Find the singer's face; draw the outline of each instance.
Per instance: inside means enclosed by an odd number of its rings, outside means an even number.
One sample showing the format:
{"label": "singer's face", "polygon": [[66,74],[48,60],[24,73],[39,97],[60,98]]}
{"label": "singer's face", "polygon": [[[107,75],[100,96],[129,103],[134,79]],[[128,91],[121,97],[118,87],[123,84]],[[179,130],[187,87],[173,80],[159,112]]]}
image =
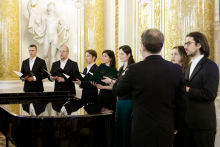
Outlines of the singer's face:
{"label": "singer's face", "polygon": [[111,59],[108,55],[107,53],[103,53],[102,56],[102,63],[105,63],[106,64],[110,63]]}
{"label": "singer's face", "polygon": [[192,57],[197,56],[195,55],[199,53],[197,52],[201,52],[199,50],[201,46],[199,45],[201,44],[197,44],[196,46],[196,42],[195,42],[193,37],[186,37],[186,40],[184,46],[185,50],[187,55]]}
{"label": "singer's face", "polygon": [[171,62],[173,63],[180,64],[181,60],[181,57],[179,53],[177,48],[175,48],[172,50],[171,57]]}
{"label": "singer's face", "polygon": [[33,58],[35,57],[37,53],[37,49],[34,47],[30,47],[28,48],[30,57]]}
{"label": "singer's face", "polygon": [[95,55],[94,57],[90,54],[87,52],[85,54],[85,60],[87,64],[90,64],[94,62],[95,59]]}
{"label": "singer's face", "polygon": [[119,57],[121,62],[127,62],[129,60],[130,54],[129,52],[128,56],[121,48],[119,51]]}
{"label": "singer's face", "polygon": [[63,60],[67,59],[69,54],[69,53],[66,47],[64,46],[63,45],[60,49],[60,58]]}

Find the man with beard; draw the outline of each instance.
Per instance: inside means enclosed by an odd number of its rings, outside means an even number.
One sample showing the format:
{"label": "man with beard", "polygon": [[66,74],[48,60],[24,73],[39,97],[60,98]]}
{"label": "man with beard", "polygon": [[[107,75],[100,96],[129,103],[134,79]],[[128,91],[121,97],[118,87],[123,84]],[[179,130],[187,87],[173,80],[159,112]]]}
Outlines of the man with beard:
{"label": "man with beard", "polygon": [[216,116],[214,100],[216,99],[217,94],[218,90],[219,78],[219,71],[218,66],[214,62],[207,58],[210,54],[208,42],[206,38],[202,33],[198,32],[190,32],[186,37],[186,41],[184,45],[185,50],[188,56],[192,56],[191,65],[187,69],[185,74],[185,78],[187,83],[186,88],[188,95],[188,109],[186,115],[184,126],[184,147],[214,147],[216,130]]}

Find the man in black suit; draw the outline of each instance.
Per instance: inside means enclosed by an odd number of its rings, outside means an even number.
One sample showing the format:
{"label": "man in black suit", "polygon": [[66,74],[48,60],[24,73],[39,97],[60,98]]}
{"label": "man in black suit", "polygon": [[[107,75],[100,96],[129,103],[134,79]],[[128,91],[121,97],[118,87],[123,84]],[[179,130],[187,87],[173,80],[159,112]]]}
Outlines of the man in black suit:
{"label": "man in black suit", "polygon": [[[185,87],[185,81],[184,76],[182,72],[182,68],[178,65],[165,60],[160,56],[160,52],[162,48],[164,41],[164,37],[162,33],[157,29],[150,29],[143,32],[141,36],[141,52],[144,60],[138,63],[129,66],[127,70],[124,75],[119,78],[113,86],[113,93],[117,96],[122,96],[131,91],[133,99],[133,113],[131,133],[131,142],[133,147],[171,147],[174,139],[174,135],[178,130],[182,123],[183,123],[187,106],[187,97]],[[174,107],[177,112],[174,113]]]}
{"label": "man in black suit", "polygon": [[[70,76],[74,71],[79,71],[79,69],[77,64],[78,63],[73,61],[68,58],[69,53],[69,49],[67,46],[63,45],[64,46],[61,46],[59,51],[60,53],[60,60],[53,63],[52,66],[50,73],[52,74],[56,72],[57,70],[61,68],[62,69],[65,71],[65,74]],[[71,94],[75,94],[76,95],[75,85],[71,80],[65,79],[62,77],[54,77],[50,76],[48,79],[52,81],[56,80],[55,81],[54,91],[70,91]],[[68,113],[69,114],[73,111],[74,111],[70,104],[69,104],[65,105],[65,106]],[[56,111],[60,111],[61,108],[63,104],[58,104],[55,106],[54,104],[53,107]]]}
{"label": "man in black suit", "polygon": [[[27,59],[23,61],[21,69],[21,73],[25,74],[25,73],[29,71],[33,71],[34,75],[33,77],[29,77],[27,76],[22,79],[24,81],[24,89],[23,87],[24,92],[43,92],[44,90],[43,84],[42,80],[46,78],[47,77],[47,73],[43,69],[47,70],[46,64],[44,60],[36,56],[38,51],[37,50],[37,46],[35,45],[30,45],[28,49],[29,51],[30,58]],[[39,114],[45,110],[45,105],[43,104],[33,104],[35,109],[36,114]],[[24,110],[29,113],[29,104],[25,104],[23,105],[22,105]]]}
{"label": "man in black suit", "polygon": [[[97,87],[91,84],[90,82],[86,81],[80,81],[78,78],[76,82],[75,80],[74,83],[79,84],[79,87],[82,88],[83,88],[82,93],[81,99],[86,101],[89,102],[97,103],[98,99],[98,91]],[[95,71],[98,67],[95,62],[96,58],[97,58],[97,54],[95,50],[90,49],[85,52],[85,60],[88,65],[84,70],[83,73],[85,76],[90,70],[94,70]]]}
{"label": "man in black suit", "polygon": [[184,46],[187,55],[192,57],[191,64],[187,69],[185,74],[185,78],[187,82],[186,90],[188,94],[188,109],[186,115],[184,127],[184,147],[214,147],[215,142],[216,126],[216,116],[214,100],[215,100],[217,95],[219,82],[219,70],[217,64],[207,58],[210,55],[208,42],[206,38],[202,33],[198,32],[190,32],[186,37],[186,42]]}

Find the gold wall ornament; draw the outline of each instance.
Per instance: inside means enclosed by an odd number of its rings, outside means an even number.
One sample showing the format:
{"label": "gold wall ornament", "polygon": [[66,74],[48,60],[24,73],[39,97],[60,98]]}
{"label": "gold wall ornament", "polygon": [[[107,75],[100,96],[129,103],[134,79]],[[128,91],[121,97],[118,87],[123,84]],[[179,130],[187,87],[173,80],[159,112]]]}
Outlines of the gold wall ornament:
{"label": "gold wall ornament", "polygon": [[[142,3],[140,0],[138,3],[138,8],[136,9],[140,10],[138,12],[139,16],[138,14],[138,25],[139,23],[138,30],[139,30],[138,35],[139,33],[138,37],[140,39],[136,42],[138,42],[138,47],[137,51],[141,50],[141,35],[145,29],[146,30],[152,28],[152,1],[146,2],[148,3]],[[139,52],[140,59],[138,60],[140,61],[144,60],[143,59],[141,52]],[[138,62],[137,60],[136,62]]]}
{"label": "gold wall ornament", "polygon": [[214,25],[215,5],[214,7],[215,1],[213,0],[193,0],[189,1],[181,0],[182,1],[176,0],[170,0],[170,2],[166,1],[165,6],[165,45],[166,43],[165,52],[165,59],[169,60],[170,62],[171,58],[171,52],[173,47],[178,45],[182,45],[185,41],[186,35],[191,32],[196,31],[202,32],[206,37],[209,43],[210,49],[210,59],[214,61]]}
{"label": "gold wall ornament", "polygon": [[119,45],[119,40],[118,36],[119,36],[118,32],[119,24],[119,9],[118,8],[119,4],[118,0],[115,0],[115,50],[116,64],[116,69],[119,69],[119,63],[118,58],[119,60],[118,55],[119,46],[118,43]]}
{"label": "gold wall ornament", "polygon": [[16,80],[20,80],[19,79],[16,74],[11,70],[14,70],[19,71],[19,1],[17,0],[0,0],[1,5],[0,6],[0,15],[4,16],[0,19],[0,81]]}
{"label": "gold wall ornament", "polygon": [[162,23],[162,0],[154,0],[154,28],[156,28],[160,30],[162,30],[162,25],[161,27]]}
{"label": "gold wall ornament", "polygon": [[[150,28],[157,28],[163,32],[164,32],[165,39],[163,53],[163,57],[167,60],[171,61],[171,52],[173,47],[176,46],[183,45],[187,34],[194,31],[199,31],[203,33],[206,37],[209,43],[210,49],[210,54],[209,58],[214,61],[214,30],[215,0],[193,0],[189,1],[183,0],[154,0],[146,2],[147,1],[143,2],[143,0],[139,0],[138,5],[136,6],[138,14],[138,34],[139,40],[135,42],[140,41],[140,36],[143,31]],[[144,8],[144,4],[149,5]],[[154,10],[152,15],[151,13],[153,8]],[[152,6],[148,7],[150,5]]]}
{"label": "gold wall ornament", "polygon": [[[102,63],[102,53],[104,50],[104,1],[102,0],[95,0],[89,1],[91,0],[86,0],[84,6],[84,50],[92,49],[96,50],[98,56],[96,60],[96,64],[99,65]],[[84,63],[84,67],[88,66],[87,65],[85,61]]]}

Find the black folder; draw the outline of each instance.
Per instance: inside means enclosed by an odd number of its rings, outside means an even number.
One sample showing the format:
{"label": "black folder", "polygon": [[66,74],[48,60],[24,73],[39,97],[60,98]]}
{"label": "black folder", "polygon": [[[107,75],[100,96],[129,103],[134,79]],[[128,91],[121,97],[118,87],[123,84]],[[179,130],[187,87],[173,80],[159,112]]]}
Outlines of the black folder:
{"label": "black folder", "polygon": [[23,78],[27,76],[32,77],[34,76],[34,75],[33,71],[29,71],[25,73],[20,77]]}
{"label": "black folder", "polygon": [[64,70],[60,68],[61,69],[59,69],[52,74],[53,77],[57,76],[60,77],[64,77],[63,73],[65,73],[65,71]]}
{"label": "black folder", "polygon": [[68,79],[72,81],[78,81],[75,79],[79,79],[81,81],[85,81],[85,80],[81,75],[79,71],[76,71],[72,73]]}
{"label": "black folder", "polygon": [[104,79],[103,76],[105,76],[111,78],[115,78],[119,72],[117,70],[105,65],[106,64],[100,64],[100,65],[96,71],[94,72],[93,76],[94,76],[100,79]]}
{"label": "black folder", "polygon": [[89,72],[93,73],[97,70],[92,69],[90,69]]}
{"label": "black folder", "polygon": [[97,84],[106,84],[100,80],[102,79],[96,77],[93,75],[89,73],[87,73],[84,78],[85,79],[88,81],[92,81],[96,83]]}

